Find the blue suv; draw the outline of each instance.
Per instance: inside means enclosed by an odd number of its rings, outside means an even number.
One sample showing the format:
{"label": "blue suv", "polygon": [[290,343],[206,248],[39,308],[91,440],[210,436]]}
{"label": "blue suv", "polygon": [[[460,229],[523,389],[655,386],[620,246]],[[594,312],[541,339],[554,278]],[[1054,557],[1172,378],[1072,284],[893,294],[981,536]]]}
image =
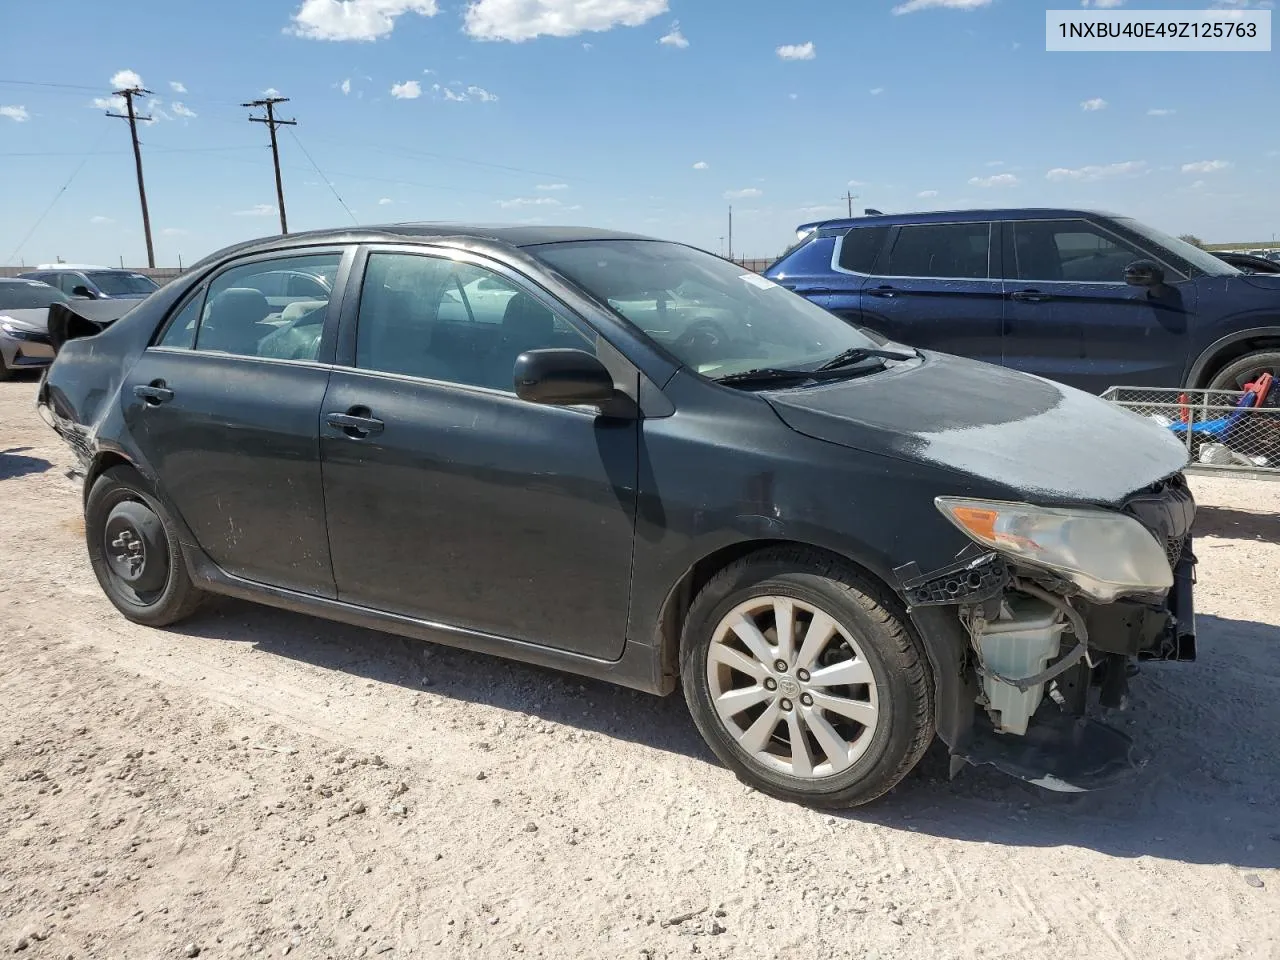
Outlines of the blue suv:
{"label": "blue suv", "polygon": [[1248,275],[1195,246],[1132,219],[1105,213],[1060,209],[1005,209],[871,216],[806,224],[797,229],[797,241],[764,275],[855,324],[899,342],[983,360],[1100,393],[1113,385],[1239,389],[1266,370],[1280,377],[1280,276]]}

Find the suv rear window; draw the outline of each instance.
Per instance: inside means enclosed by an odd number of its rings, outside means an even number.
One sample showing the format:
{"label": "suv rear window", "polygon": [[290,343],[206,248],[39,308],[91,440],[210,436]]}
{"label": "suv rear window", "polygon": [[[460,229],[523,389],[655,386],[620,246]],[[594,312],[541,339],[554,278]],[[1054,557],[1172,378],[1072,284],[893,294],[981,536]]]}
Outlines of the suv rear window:
{"label": "suv rear window", "polygon": [[857,227],[848,231],[840,242],[839,265],[842,269],[863,274],[869,274],[873,272],[878,257],[891,228],[887,226]]}
{"label": "suv rear window", "polygon": [[887,258],[888,262],[877,272],[881,275],[895,277],[982,279],[989,278],[990,223],[907,224],[901,228]]}

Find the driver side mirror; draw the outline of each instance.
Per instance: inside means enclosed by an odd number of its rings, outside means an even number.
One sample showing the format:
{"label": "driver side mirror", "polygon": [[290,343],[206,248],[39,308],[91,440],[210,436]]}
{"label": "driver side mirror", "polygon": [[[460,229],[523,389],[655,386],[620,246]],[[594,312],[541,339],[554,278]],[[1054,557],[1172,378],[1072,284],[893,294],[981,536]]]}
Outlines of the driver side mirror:
{"label": "driver side mirror", "polygon": [[530,402],[555,406],[567,406],[581,404],[604,403],[614,398],[615,389],[612,375],[598,358],[584,350],[559,348],[526,351],[519,355],[514,366],[513,379],[517,397]]}
{"label": "driver side mirror", "polygon": [[73,296],[85,299],[96,299],[96,296],[91,292],[87,286],[83,285],[76,285],[71,292]]}
{"label": "driver side mirror", "polygon": [[1125,271],[1124,277],[1127,284],[1140,287],[1155,288],[1165,284],[1165,275],[1163,269],[1154,262],[1142,260],[1130,264]]}

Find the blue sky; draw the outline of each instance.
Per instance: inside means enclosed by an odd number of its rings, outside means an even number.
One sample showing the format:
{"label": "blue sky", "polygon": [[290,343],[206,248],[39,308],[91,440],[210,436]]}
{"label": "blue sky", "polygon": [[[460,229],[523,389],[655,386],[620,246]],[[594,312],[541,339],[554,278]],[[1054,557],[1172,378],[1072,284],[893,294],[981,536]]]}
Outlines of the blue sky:
{"label": "blue sky", "polygon": [[[787,244],[797,223],[843,214],[846,189],[883,211],[1039,204],[1104,207],[1213,241],[1262,241],[1280,232],[1280,125],[1275,93],[1280,53],[1045,53],[1045,7],[1032,0],[557,0],[119,0],[59,0],[55,47],[49,11],[28,2],[5,12],[0,86],[0,263],[53,260],[144,264],[145,256],[127,127],[95,105],[132,71],[154,92],[143,150],[158,264],[189,262],[225,244],[278,230],[266,129],[238,105],[273,89],[293,99],[281,112],[300,121],[280,141],[290,228],[297,230],[351,222],[335,191],[361,223],[425,219],[580,223],[629,229],[721,249],[729,203],[735,208],[734,252],[769,257]],[[1195,9],[1211,2],[1097,0],[1097,5]],[[1251,0],[1219,0],[1218,7],[1271,6]]]}

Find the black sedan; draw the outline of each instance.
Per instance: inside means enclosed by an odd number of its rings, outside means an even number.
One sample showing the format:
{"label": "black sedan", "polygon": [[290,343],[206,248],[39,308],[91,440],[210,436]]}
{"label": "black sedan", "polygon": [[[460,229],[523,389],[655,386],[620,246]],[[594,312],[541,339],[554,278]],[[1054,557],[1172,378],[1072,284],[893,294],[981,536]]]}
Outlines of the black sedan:
{"label": "black sedan", "polygon": [[[874,800],[908,774],[937,734],[950,748],[954,769],[985,762],[1053,789],[1079,790],[1113,782],[1131,768],[1129,739],[1084,714],[1091,686],[1113,707],[1124,698],[1133,660],[1193,658],[1191,497],[1182,478],[1185,449],[1163,429],[1089,395],[1017,372],[885,341],[722,259],[680,244],[593,229],[420,225],[317,232],[249,242],[212,255],[105,330],[65,340],[39,391],[39,409],[82,460],[88,556],[106,594],[128,619],[161,627],[191,615],[207,593],[220,593],[598,677],[662,695],[681,685],[697,726],[715,753],[748,783],[777,796],[828,807]],[[330,292],[270,302],[263,288],[284,270],[334,277]]]}

